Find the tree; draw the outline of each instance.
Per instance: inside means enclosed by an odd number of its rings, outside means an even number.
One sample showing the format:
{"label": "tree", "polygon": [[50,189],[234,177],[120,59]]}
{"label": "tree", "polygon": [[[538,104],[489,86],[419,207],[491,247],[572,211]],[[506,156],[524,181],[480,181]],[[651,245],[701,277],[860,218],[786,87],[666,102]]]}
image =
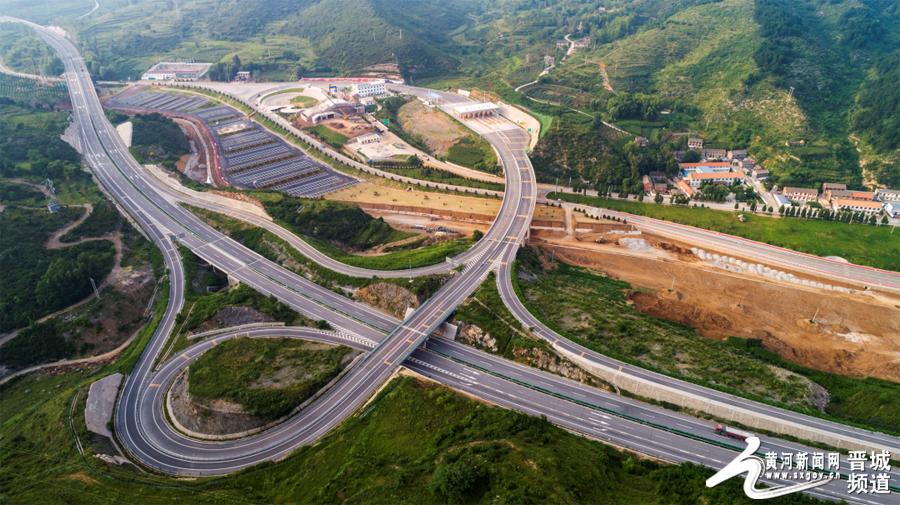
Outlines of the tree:
{"label": "tree", "polygon": [[469,497],[470,493],[476,489],[479,481],[483,477],[481,467],[470,457],[464,457],[454,462],[441,464],[435,471],[431,480],[431,491],[452,503],[465,503]]}
{"label": "tree", "polygon": [[699,162],[701,158],[701,154],[694,150],[688,150],[683,157],[683,163],[694,163]]}
{"label": "tree", "polygon": [[886,225],[889,223],[888,218],[886,215],[882,217],[881,222],[882,225]]}
{"label": "tree", "polygon": [[484,234],[480,230],[476,230],[472,233],[472,237],[473,241],[477,241],[481,239],[482,238]]}
{"label": "tree", "polygon": [[663,202],[663,198],[662,194],[657,192],[654,198],[654,202],[658,204],[662,204]]}

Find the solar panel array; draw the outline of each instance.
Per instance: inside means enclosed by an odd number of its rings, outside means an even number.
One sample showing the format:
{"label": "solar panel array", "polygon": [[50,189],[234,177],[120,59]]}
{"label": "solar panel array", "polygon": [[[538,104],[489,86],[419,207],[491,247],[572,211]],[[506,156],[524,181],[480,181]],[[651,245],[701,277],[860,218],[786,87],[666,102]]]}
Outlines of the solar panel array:
{"label": "solar panel array", "polygon": [[190,113],[208,103],[206,99],[199,97],[173,93],[168,93],[145,91],[131,94],[121,95],[110,101],[111,105],[121,107],[185,113]]}
{"label": "solar panel array", "polygon": [[[204,98],[175,93],[142,90],[135,93],[119,95],[108,103],[114,107],[151,110],[186,114],[201,120],[208,128],[215,142],[222,176],[230,183],[238,187],[258,189],[270,189],[301,197],[314,197],[346,187],[356,183],[355,179],[335,171],[326,165],[311,158],[279,137],[262,128],[254,122],[246,120],[241,112],[224,105],[209,106],[211,102]],[[221,131],[242,122],[247,124],[246,128],[226,133]]]}

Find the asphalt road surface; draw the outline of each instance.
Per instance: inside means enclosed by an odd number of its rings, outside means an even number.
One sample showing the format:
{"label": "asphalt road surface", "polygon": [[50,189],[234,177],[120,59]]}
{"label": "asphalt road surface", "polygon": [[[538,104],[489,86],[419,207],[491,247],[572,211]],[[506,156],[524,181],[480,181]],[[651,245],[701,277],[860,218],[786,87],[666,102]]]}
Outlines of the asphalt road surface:
{"label": "asphalt road surface", "polygon": [[[485,254],[451,279],[442,290],[399,326],[392,318],[313,284],[272,263],[222,235],[156,192],[106,119],[80,56],[72,45],[57,33],[39,29],[39,33],[56,49],[64,63],[75,116],[81,132],[85,158],[106,191],[122,206],[163,251],[171,283],[171,300],[158,329],[125,386],[116,414],[116,433],[129,452],[148,466],[169,473],[208,475],[227,473],[265,460],[278,459],[301,445],[314,442],[350,415],[407,359],[457,388],[498,404],[536,415],[552,404],[548,419],[564,427],[627,447],[659,440],[658,448],[668,447],[672,461],[692,461],[718,468],[735,454],[730,449],[630,420],[635,431],[629,434],[603,426],[603,416],[576,415],[572,409],[586,408],[575,400],[546,393],[530,383],[549,380],[546,375],[529,369],[516,371],[527,379],[521,384],[498,375],[495,371],[507,362],[499,358],[480,356],[488,365],[483,371],[456,373],[464,363],[442,354],[424,361],[416,348],[478,285],[491,269],[507,270],[527,230],[535,199],[533,174],[524,152],[501,152],[509,189],[499,216],[486,238]],[[375,340],[375,334],[389,333],[338,382],[307,408],[278,427],[238,441],[205,444],[180,436],[154,420],[152,397],[164,388],[154,380],[153,365],[171,330],[183,299],[183,274],[172,237],[203,258],[264,294],[271,294],[310,317],[328,320],[344,334]],[[819,496],[846,497],[839,482],[812,491]],[[868,496],[858,503],[897,503],[892,497]],[[498,132],[495,141],[515,144],[517,140]]]}

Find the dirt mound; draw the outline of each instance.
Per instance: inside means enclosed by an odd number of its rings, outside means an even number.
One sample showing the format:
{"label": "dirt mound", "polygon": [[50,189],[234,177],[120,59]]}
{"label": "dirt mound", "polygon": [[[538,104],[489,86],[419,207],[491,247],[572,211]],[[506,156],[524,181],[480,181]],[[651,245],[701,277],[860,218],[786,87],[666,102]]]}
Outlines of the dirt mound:
{"label": "dirt mound", "polygon": [[789,360],[812,368],[857,377],[871,376],[900,382],[900,308],[884,300],[864,295],[853,295],[810,289],[710,268],[692,259],[676,246],[668,246],[662,257],[630,255],[625,248],[585,244],[585,250],[567,242],[566,247],[552,247],[556,257],[567,262],[596,270],[629,283],[640,291],[629,296],[638,309],[661,318],[680,322],[696,328],[701,335],[712,338],[724,338],[730,336],[761,339],[766,347]]}
{"label": "dirt mound", "polygon": [[383,310],[396,317],[404,318],[407,307],[417,308],[420,302],[415,295],[408,290],[396,284],[385,282],[378,282],[357,290],[356,295],[357,299],[365,303]]}
{"label": "dirt mound", "polygon": [[199,333],[205,331],[220,328],[224,328],[251,323],[268,322],[275,321],[272,317],[262,313],[252,307],[242,306],[228,306],[220,310],[212,317],[202,323],[195,332]]}
{"label": "dirt mound", "polygon": [[679,292],[667,293],[669,296],[663,296],[659,293],[653,293],[636,291],[629,294],[628,299],[632,301],[637,309],[657,317],[672,320],[696,328],[706,335],[720,334],[726,336],[733,333],[733,323],[729,318],[720,314],[705,310],[701,307],[681,301],[682,296]]}
{"label": "dirt mound", "polygon": [[180,425],[193,432],[210,435],[227,435],[241,432],[264,426],[267,422],[262,418],[246,414],[240,405],[220,400],[208,402],[202,402],[193,398],[188,391],[188,379],[187,374],[180,374],[175,381],[170,392],[171,396],[171,414]]}

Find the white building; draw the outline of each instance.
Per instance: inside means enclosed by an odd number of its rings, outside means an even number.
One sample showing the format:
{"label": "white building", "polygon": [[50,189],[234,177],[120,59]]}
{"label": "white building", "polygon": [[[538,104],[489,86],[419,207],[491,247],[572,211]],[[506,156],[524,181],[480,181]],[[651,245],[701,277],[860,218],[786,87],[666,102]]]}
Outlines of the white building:
{"label": "white building", "polygon": [[172,80],[181,81],[194,81],[199,79],[207,73],[211,65],[210,63],[193,63],[171,62],[159,62],[153,66],[142,75],[142,80],[168,81]]}
{"label": "white building", "polygon": [[791,200],[803,202],[814,201],[817,199],[818,195],[817,189],[811,188],[806,188],[786,187],[782,189],[782,194]]}
{"label": "white building", "polygon": [[831,201],[833,210],[838,211],[840,210],[856,212],[861,212],[869,214],[880,212],[883,208],[883,204],[880,202],[865,200],[858,200],[847,198],[835,198]]}
{"label": "white building", "polygon": [[382,138],[381,134],[375,133],[370,134],[362,135],[356,138],[356,142],[360,144],[368,144],[380,142]]}
{"label": "white building", "polygon": [[494,115],[499,111],[499,107],[495,104],[486,102],[480,103],[468,103],[455,106],[454,109],[455,114],[460,118],[468,119],[473,118],[489,117]]}
{"label": "white building", "polygon": [[381,96],[387,94],[387,90],[384,81],[380,82],[374,82],[360,83],[353,85],[353,94],[360,98],[368,97]]}
{"label": "white building", "polygon": [[884,209],[887,214],[892,218],[896,219],[900,219],[900,202],[889,202],[884,205]]}
{"label": "white building", "polygon": [[731,185],[744,179],[744,175],[737,172],[710,172],[706,173],[696,172],[692,172],[687,175],[686,179],[692,188],[699,188],[703,183]]}
{"label": "white building", "polygon": [[875,198],[880,201],[885,202],[900,202],[900,190],[894,189],[878,189],[875,193]]}

